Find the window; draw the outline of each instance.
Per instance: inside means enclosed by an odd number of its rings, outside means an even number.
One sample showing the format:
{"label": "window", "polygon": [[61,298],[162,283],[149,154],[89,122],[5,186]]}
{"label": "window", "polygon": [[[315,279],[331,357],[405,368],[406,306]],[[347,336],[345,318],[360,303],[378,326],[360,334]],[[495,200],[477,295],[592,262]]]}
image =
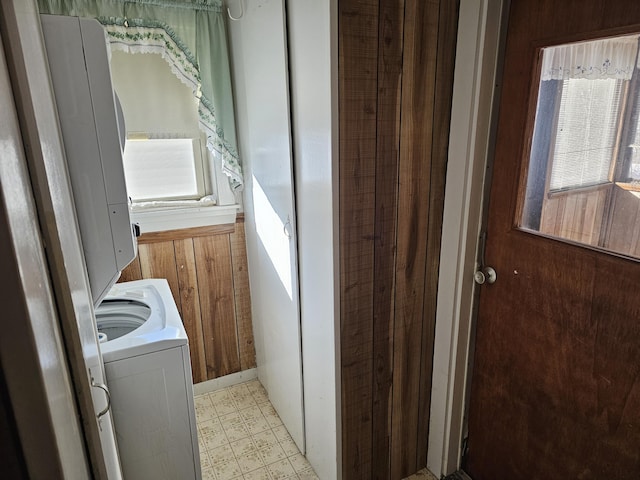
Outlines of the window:
{"label": "window", "polygon": [[127,133],[124,157],[124,165],[128,192],[134,203],[134,209],[166,207],[173,204],[183,206],[203,198],[214,199],[215,173],[211,167],[210,154],[206,147],[206,139],[199,129],[197,107],[191,88],[182,83],[171,71],[169,64],[158,54],[135,54],[113,51],[111,64],[114,87],[122,105]]}
{"label": "window", "polygon": [[207,194],[205,187],[205,181],[202,146],[199,139],[163,138],[159,139],[129,139],[126,144],[124,155],[125,174],[129,195],[134,202],[172,200],[198,200]]}
{"label": "window", "polygon": [[616,150],[618,135],[620,111],[622,107],[621,100],[623,81],[615,79],[568,79],[562,81],[557,124],[551,161],[552,165],[549,190],[554,191],[582,187],[604,183],[610,180],[610,171]]}
{"label": "window", "polygon": [[522,198],[522,209],[516,223],[523,229],[609,251],[640,258],[640,139],[640,74],[638,55],[639,35],[627,35],[540,49],[541,75],[534,84],[538,86],[535,119],[532,126],[531,145],[526,163],[528,167]]}

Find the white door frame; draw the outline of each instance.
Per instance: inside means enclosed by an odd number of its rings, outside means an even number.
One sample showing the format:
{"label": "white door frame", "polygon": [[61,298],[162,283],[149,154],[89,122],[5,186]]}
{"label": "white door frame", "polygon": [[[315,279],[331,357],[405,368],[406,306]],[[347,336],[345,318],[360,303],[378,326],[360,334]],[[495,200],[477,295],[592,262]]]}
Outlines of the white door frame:
{"label": "white door frame", "polygon": [[[80,421],[57,314],[54,292],[51,286],[32,187],[27,166],[21,132],[14,101],[14,94],[5,61],[5,46],[0,39],[0,118],[0,252],[0,266],[4,279],[0,295],[3,312],[3,333],[0,337],[0,362],[7,395],[2,401],[3,413],[12,414],[16,429],[15,435],[9,434],[15,442],[11,450],[22,453],[26,471],[21,473],[33,478],[88,478],[91,472],[85,446],[85,439]],[[14,19],[6,14],[5,21],[10,22]],[[15,464],[20,465],[21,459],[16,457]],[[23,469],[16,468],[14,475]]]}
{"label": "white door frame", "polygon": [[491,118],[497,91],[496,74],[499,56],[503,6],[509,0],[461,0],[458,30],[450,137],[446,183],[440,267],[438,289],[427,467],[437,476],[450,474],[460,468],[462,442],[465,436],[464,416],[468,382],[475,285],[472,278],[476,268],[477,246],[481,223],[484,185],[491,130]]}
{"label": "white door frame", "polygon": [[[100,385],[105,383],[103,364],[98,345],[93,308],[72,196],[64,157],[64,153],[37,6],[36,0],[8,0],[1,3],[2,32],[16,107],[20,115],[20,126],[25,147],[29,180],[36,209],[39,235],[46,246],[46,263],[41,272],[48,280],[56,307],[56,315],[40,316],[37,320],[41,326],[60,331],[64,346],[63,356],[70,379],[73,396],[65,400],[77,409],[76,418],[80,420],[79,433],[84,437],[82,453],[88,455],[90,473],[96,478],[120,479],[121,475],[116,443],[110,411],[98,420],[98,414],[109,402],[102,388],[92,387],[93,382]],[[68,448],[63,436],[57,440],[57,449]],[[38,348],[37,355],[47,354],[46,349]],[[53,403],[56,395],[48,394],[47,399]],[[70,430],[73,422],[65,422]]]}

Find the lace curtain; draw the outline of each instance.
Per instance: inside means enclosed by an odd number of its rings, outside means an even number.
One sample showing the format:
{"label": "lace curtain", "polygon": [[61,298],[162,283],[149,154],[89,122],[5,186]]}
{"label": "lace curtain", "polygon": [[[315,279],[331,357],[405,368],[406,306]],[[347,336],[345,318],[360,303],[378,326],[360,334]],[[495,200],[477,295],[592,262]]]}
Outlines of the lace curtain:
{"label": "lace curtain", "polygon": [[593,41],[543,48],[542,73],[541,80],[562,80],[583,78],[588,79],[611,79],[630,80],[636,65],[638,49],[638,35],[633,35]]}
{"label": "lace curtain", "polygon": [[41,13],[95,18],[104,26],[112,49],[135,53],[159,53],[169,64],[173,73],[184,83],[190,87],[198,102],[199,123],[208,138],[207,147],[222,164],[222,169],[229,177],[232,188],[236,189],[242,186],[242,173],[237,149],[231,80],[224,13],[221,0],[37,0]]}

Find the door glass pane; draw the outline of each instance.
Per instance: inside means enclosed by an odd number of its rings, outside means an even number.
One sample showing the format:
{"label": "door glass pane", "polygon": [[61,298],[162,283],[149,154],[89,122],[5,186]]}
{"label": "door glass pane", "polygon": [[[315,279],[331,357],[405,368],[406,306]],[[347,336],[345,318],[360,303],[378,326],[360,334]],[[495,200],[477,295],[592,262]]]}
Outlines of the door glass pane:
{"label": "door glass pane", "polygon": [[517,224],[523,229],[605,250],[640,258],[640,73],[638,69],[638,34],[542,48],[540,52],[540,76],[535,83],[538,87],[535,119],[532,131],[522,209]]}

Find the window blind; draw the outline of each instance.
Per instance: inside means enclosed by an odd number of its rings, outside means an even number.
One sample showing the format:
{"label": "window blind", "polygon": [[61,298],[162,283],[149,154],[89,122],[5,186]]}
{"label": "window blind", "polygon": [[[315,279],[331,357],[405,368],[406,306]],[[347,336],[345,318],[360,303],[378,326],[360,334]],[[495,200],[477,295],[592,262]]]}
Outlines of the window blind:
{"label": "window blind", "polygon": [[609,173],[615,150],[621,104],[622,80],[608,79],[569,79],[563,81],[563,85],[556,133],[550,182],[550,190],[560,190],[597,184],[609,181]]}

